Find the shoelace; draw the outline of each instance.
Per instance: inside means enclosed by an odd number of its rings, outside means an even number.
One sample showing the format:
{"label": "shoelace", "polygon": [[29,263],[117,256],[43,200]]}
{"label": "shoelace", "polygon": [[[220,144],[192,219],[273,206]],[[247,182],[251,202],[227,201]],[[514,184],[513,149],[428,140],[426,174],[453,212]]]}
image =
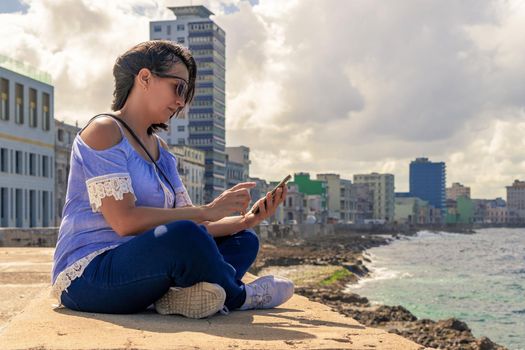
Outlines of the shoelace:
{"label": "shoelace", "polygon": [[270,303],[272,299],[271,295],[269,292],[269,288],[268,284],[264,283],[260,285],[261,286],[257,285],[251,286],[254,293],[250,296],[253,309],[259,309],[264,308],[264,305]]}

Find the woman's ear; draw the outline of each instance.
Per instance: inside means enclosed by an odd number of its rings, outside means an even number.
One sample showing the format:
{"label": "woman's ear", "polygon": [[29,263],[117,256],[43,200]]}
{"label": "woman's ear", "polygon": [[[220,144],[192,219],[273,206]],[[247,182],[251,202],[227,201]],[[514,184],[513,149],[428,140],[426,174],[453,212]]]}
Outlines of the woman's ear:
{"label": "woman's ear", "polygon": [[140,88],[146,91],[151,83],[152,74],[150,70],[146,68],[143,68],[138,72],[137,77],[137,83]]}

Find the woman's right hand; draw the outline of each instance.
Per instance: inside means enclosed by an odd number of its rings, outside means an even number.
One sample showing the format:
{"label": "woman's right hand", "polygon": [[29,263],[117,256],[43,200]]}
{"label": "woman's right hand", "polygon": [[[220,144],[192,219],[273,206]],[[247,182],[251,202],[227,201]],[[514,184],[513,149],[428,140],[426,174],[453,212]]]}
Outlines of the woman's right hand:
{"label": "woman's right hand", "polygon": [[245,183],[240,183],[225,191],[209,204],[205,205],[205,213],[206,221],[217,221],[236,212],[245,212],[251,200],[250,192],[249,189],[256,186],[256,182],[243,182]]}

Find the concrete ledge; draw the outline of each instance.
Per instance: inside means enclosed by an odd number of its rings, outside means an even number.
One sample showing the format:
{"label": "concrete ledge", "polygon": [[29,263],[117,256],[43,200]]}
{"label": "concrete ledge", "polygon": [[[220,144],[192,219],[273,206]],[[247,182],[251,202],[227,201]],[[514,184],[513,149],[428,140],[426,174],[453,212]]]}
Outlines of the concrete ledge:
{"label": "concrete ledge", "polygon": [[58,232],[58,227],[49,227],[47,228],[0,228],[0,247],[56,247]]}
{"label": "concrete ledge", "polygon": [[176,316],[161,316],[151,309],[139,314],[129,315],[114,315],[76,312],[63,308],[53,307],[56,301],[49,297],[50,288],[44,288],[23,311],[8,322],[0,333],[0,342],[2,350],[21,349],[135,349],[215,348],[258,349],[391,349],[415,350],[424,348],[397,335],[388,333],[382,330],[365,327],[353,320],[330,310],[327,306],[310,301],[304,297],[296,295],[280,308],[254,311],[238,311],[226,316],[218,315],[202,320],[194,320]]}

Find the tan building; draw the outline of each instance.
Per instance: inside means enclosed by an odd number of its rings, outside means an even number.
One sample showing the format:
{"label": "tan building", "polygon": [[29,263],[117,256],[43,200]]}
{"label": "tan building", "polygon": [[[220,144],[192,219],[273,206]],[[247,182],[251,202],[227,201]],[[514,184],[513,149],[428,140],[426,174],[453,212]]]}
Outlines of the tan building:
{"label": "tan building", "polygon": [[340,219],[343,223],[347,223],[353,221],[352,214],[352,182],[349,180],[341,179],[340,188]]}
{"label": "tan building", "polygon": [[317,174],[317,180],[321,180],[327,183],[327,199],[328,220],[337,222],[337,221],[341,220],[341,180],[339,174]]}
{"label": "tan building", "polygon": [[245,173],[243,176],[247,179],[249,176],[249,168],[251,161],[249,157],[250,151],[249,147],[243,146],[239,146],[235,147],[226,147],[226,153],[228,156],[230,161],[233,162],[238,163],[243,165]]}
{"label": "tan building", "polygon": [[517,220],[520,222],[525,222],[525,181],[515,180],[511,186],[506,186],[507,192],[507,207],[510,211],[514,212],[517,216]]}
{"label": "tan building", "polygon": [[62,213],[65,202],[68,181],[70,165],[71,152],[73,141],[80,130],[78,123],[75,125],[66,124],[66,122],[55,120],[55,128],[56,132],[55,139],[55,190],[56,198],[55,205],[56,209],[55,222],[55,226],[59,227],[62,217]]}
{"label": "tan building", "polygon": [[451,187],[450,188],[446,188],[446,198],[448,199],[457,200],[458,197],[462,197],[471,198],[471,191],[470,187],[467,187],[459,183],[453,183]]}
{"label": "tan building", "polygon": [[183,145],[170,146],[170,151],[177,157],[177,168],[183,183],[186,188],[191,199],[194,205],[200,205],[204,204],[204,183],[205,161],[205,152],[189,146]]}
{"label": "tan building", "polygon": [[354,175],[354,184],[367,184],[372,192],[373,190],[373,219],[378,220],[383,220],[386,222],[394,221],[395,215],[395,194],[394,175],[388,174],[370,173],[372,174],[362,174]]}
{"label": "tan building", "polygon": [[486,222],[493,224],[509,224],[514,222],[513,212],[506,207],[492,207],[488,206],[486,210],[486,218],[487,218]]}

